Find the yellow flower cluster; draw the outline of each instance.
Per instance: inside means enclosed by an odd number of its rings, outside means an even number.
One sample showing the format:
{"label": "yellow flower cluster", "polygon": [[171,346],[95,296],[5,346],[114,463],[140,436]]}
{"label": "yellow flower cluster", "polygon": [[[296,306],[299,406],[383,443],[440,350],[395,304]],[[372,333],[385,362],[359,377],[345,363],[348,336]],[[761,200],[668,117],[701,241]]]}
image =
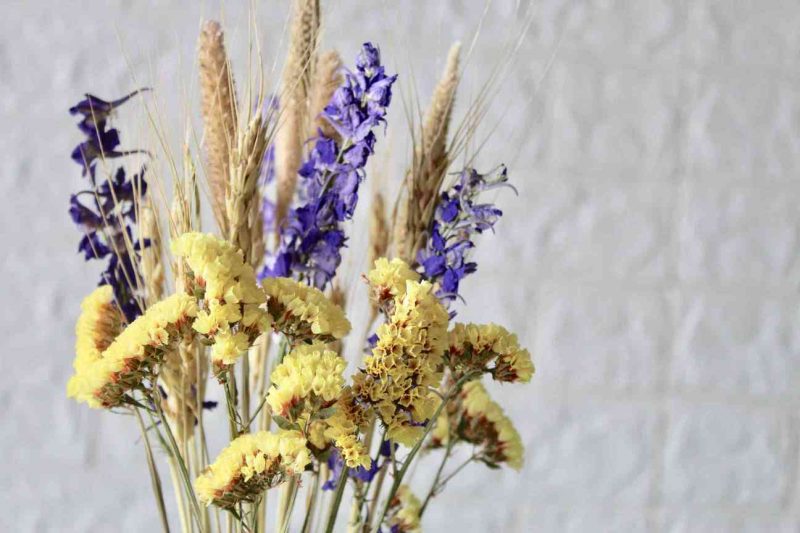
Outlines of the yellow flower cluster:
{"label": "yellow flower cluster", "polygon": [[363,407],[358,401],[350,387],[346,387],[340,395],[336,405],[336,409],[332,416],[324,420],[326,426],[324,433],[325,442],[332,441],[341,453],[346,465],[350,468],[364,467],[369,468],[371,464],[368,447],[358,438],[358,432],[366,430],[373,418],[371,412]]}
{"label": "yellow flower cluster", "polygon": [[236,361],[250,346],[259,335],[269,327],[270,317],[260,306],[265,303],[265,296],[258,286],[253,268],[243,260],[242,252],[230,243],[213,235],[189,231],[172,242],[171,249],[176,256],[184,258],[193,275],[191,290],[200,298],[202,307],[193,325],[196,331],[212,340],[211,359],[217,374],[221,373]]}
{"label": "yellow flower cluster", "polygon": [[491,463],[505,463],[518,471],[523,465],[524,448],[519,435],[512,422],[505,415],[501,407],[491,399],[480,381],[471,381],[464,386],[461,395],[462,420],[460,426],[461,437],[466,441],[483,447],[482,458]]}
{"label": "yellow flower cluster", "polygon": [[[184,336],[192,319],[197,313],[197,305],[193,298],[184,294],[176,294],[152,306],[120,333],[108,347],[101,353],[99,358],[89,362],[84,359],[76,363],[76,373],[70,380],[67,387],[68,396],[94,407],[113,407],[121,404],[127,392],[140,386],[143,379],[152,372],[153,366],[160,362],[166,350],[170,349],[176,341]],[[75,358],[85,358],[85,353]]]}
{"label": "yellow flower cluster", "polygon": [[534,372],[534,366],[529,352],[519,346],[517,336],[511,333],[501,326],[492,323],[484,325],[456,323],[449,335],[449,348],[446,355],[449,368],[453,370],[455,377],[472,371],[489,372],[496,381],[510,382],[529,382]]}
{"label": "yellow flower cluster", "polygon": [[273,320],[273,328],[285,334],[295,343],[310,340],[328,342],[343,338],[350,330],[351,326],[342,309],[330,300],[319,290],[289,278],[267,278],[263,283],[264,290],[268,298],[267,309]]}
{"label": "yellow flower cluster", "polygon": [[123,317],[114,300],[114,295],[111,286],[105,285],[97,288],[84,299],[81,304],[81,314],[76,324],[76,343],[75,348],[76,354],[73,365],[76,372],[80,372],[90,364],[100,359],[104,350],[111,344],[122,328]]}
{"label": "yellow flower cluster", "polygon": [[412,446],[424,431],[424,422],[432,416],[440,400],[429,388],[439,386],[442,376],[441,366],[443,353],[446,347],[448,314],[433,292],[433,288],[429,282],[406,281],[406,287],[394,301],[393,311],[386,322],[377,329],[378,340],[370,356],[366,357],[364,370],[354,376],[354,391],[361,401],[372,406],[387,428],[389,439],[408,446]]}
{"label": "yellow flower cluster", "polygon": [[272,413],[294,422],[300,419],[306,421],[321,409],[331,406],[337,399],[344,385],[343,373],[346,365],[344,359],[335,352],[328,349],[321,343],[297,345],[271,373],[272,384],[267,396],[267,402],[271,409]]}
{"label": "yellow flower cluster", "polygon": [[370,287],[370,296],[373,302],[380,307],[388,302],[391,303],[405,294],[407,281],[419,281],[420,275],[409,267],[409,265],[399,258],[395,258],[390,261],[386,258],[380,258],[375,261],[373,269],[368,273],[367,277]]}
{"label": "yellow flower cluster", "polygon": [[421,531],[420,520],[421,502],[411,491],[407,485],[403,484],[398,489],[390,505],[389,514],[387,517],[387,525],[392,532],[401,533],[413,533]]}
{"label": "yellow flower cluster", "polygon": [[280,431],[276,433],[262,431],[257,433],[241,435],[232,441],[219,455],[214,462],[195,481],[195,488],[198,498],[207,505],[213,504],[226,509],[232,508],[241,501],[253,502],[263,491],[278,485],[293,475],[302,472],[310,461],[305,439],[299,431]]}

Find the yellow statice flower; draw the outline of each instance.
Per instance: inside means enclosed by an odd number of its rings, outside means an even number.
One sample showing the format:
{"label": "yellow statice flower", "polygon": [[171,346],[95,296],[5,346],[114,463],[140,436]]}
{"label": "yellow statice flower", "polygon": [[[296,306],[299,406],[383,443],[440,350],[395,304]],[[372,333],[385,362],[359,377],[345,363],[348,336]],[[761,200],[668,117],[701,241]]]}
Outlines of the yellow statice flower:
{"label": "yellow statice flower", "polygon": [[370,468],[371,462],[369,451],[364,443],[354,434],[344,434],[334,439],[334,444],[341,453],[342,458],[348,468],[355,468],[362,467],[366,469]]}
{"label": "yellow statice flower", "polygon": [[309,421],[307,430],[305,432],[309,447],[316,453],[321,452],[328,448],[331,442],[331,440],[324,435],[329,426],[328,425],[327,420],[321,419]]}
{"label": "yellow statice flower", "polygon": [[529,382],[534,372],[534,367],[528,350],[521,348],[516,335],[511,333],[501,326],[492,323],[483,325],[456,323],[449,335],[449,346],[446,356],[448,365],[457,377],[471,371],[489,372],[495,380],[506,382]]}
{"label": "yellow statice flower", "polygon": [[272,413],[294,422],[302,417],[306,420],[321,409],[331,406],[337,399],[344,385],[343,373],[346,365],[344,359],[335,352],[328,349],[321,343],[297,345],[270,374],[272,385],[266,399]]}
{"label": "yellow statice flower", "polygon": [[403,484],[398,489],[390,504],[389,510],[386,520],[387,525],[392,532],[401,533],[413,533],[421,531],[420,520],[421,502],[411,491],[407,485]]}
{"label": "yellow statice flower", "polygon": [[194,484],[196,493],[201,502],[207,505],[213,504],[226,509],[234,508],[241,501],[253,502],[265,491],[280,484],[293,475],[302,472],[310,462],[310,458],[305,439],[299,431],[280,431],[276,433],[262,431],[254,434],[245,434],[236,438],[221,452],[213,463],[196,479]]}
{"label": "yellow statice flower", "polygon": [[448,316],[447,312],[433,292],[433,288],[429,282],[406,281],[406,289],[395,299],[391,316],[377,330],[377,341],[370,356],[365,358],[363,370],[354,376],[354,391],[361,401],[372,405],[388,430],[387,438],[411,447],[424,431],[424,423],[433,415],[440,400],[430,388],[439,386],[442,376],[442,355],[446,347]]}
{"label": "yellow statice flower", "polygon": [[75,330],[76,335],[75,356],[73,365],[76,372],[80,372],[90,364],[100,359],[103,351],[109,346],[122,329],[123,316],[115,302],[112,286],[105,285],[97,288],[84,299],[81,304],[81,314],[78,319]]}
{"label": "yellow statice flower", "polygon": [[343,338],[350,330],[351,326],[342,309],[325,296],[320,290],[291,279],[277,277],[264,279],[263,288],[268,298],[267,309],[273,320],[274,329],[287,335],[294,343],[313,340],[327,342]]}
{"label": "yellow statice flower", "polygon": [[219,375],[235,362],[270,325],[270,317],[262,307],[266,299],[258,285],[252,266],[245,262],[241,251],[229,242],[210,234],[191,232],[182,235],[172,242],[171,247],[175,256],[183,258],[191,271],[187,288],[200,299],[201,308],[193,325],[194,330],[212,341],[211,358],[215,372]]}
{"label": "yellow statice flower", "polygon": [[152,373],[154,366],[161,362],[166,351],[173,348],[176,341],[184,337],[193,318],[197,313],[197,305],[193,298],[184,294],[176,294],[152,306],[142,315],[125,328],[101,354],[100,358],[84,365],[76,365],[76,373],[70,380],[67,387],[68,395],[80,402],[85,402],[92,407],[113,407],[121,404],[127,392],[140,386],[143,379]]}
{"label": "yellow statice flower", "polygon": [[373,418],[372,412],[361,404],[350,387],[344,387],[335,405],[336,409],[330,417],[324,420],[326,427],[324,434],[326,441],[331,442],[339,449],[346,464],[350,468],[360,467],[369,468],[371,464],[368,447],[358,438],[359,432],[366,430]]}
{"label": "yellow statice flower", "polygon": [[400,298],[405,294],[407,281],[419,281],[420,275],[409,267],[409,265],[399,258],[395,258],[390,261],[386,258],[380,258],[375,261],[373,269],[368,273],[367,277],[370,287],[370,296],[372,300],[376,305],[381,306],[387,302],[393,302],[395,299]]}
{"label": "yellow statice flower", "polygon": [[500,406],[490,398],[480,381],[473,381],[464,385],[461,394],[461,408],[463,417],[459,425],[460,436],[463,440],[482,447],[481,458],[491,463],[505,463],[518,471],[522,466],[524,457],[524,448],[520,436],[510,420],[506,416]]}

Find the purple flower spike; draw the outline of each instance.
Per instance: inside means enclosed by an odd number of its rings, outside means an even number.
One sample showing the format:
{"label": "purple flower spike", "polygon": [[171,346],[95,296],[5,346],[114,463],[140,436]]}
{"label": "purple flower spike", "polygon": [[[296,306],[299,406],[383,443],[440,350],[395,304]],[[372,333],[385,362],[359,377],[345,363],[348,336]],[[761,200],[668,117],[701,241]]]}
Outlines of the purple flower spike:
{"label": "purple flower spike", "polygon": [[[124,168],[120,166],[106,178],[98,179],[96,175],[96,159],[112,159],[139,152],[139,150],[119,151],[120,139],[118,129],[108,128],[107,121],[112,112],[135,95],[147,89],[140,89],[116,100],[106,101],[87,93],[84,99],[70,109],[70,114],[84,116],[77,126],[86,138],[73,150],[71,157],[82,169],[82,175],[89,175],[90,187],[71,196],[69,214],[73,221],[84,232],[77,249],[88,260],[107,260],[107,266],[101,276],[100,285],[110,285],[114,292],[116,302],[130,322],[141,313],[137,298],[140,294],[138,266],[138,252],[150,245],[149,239],[136,240],[133,228],[137,221],[136,201],[147,193],[147,184],[144,178],[144,168],[129,178]],[[132,247],[133,258],[129,250],[128,243]]]}
{"label": "purple flower spike", "polygon": [[90,94],[85,94],[85,98],[69,109],[70,115],[83,115],[83,118],[78,125],[79,129],[86,134],[91,136],[94,132],[105,130],[105,123],[111,113],[117,108],[135,96],[142,92],[149,91],[149,88],[140,88],[118,99],[109,102]]}
{"label": "purple flower spike", "polygon": [[379,50],[370,43],[365,43],[357,58],[355,72],[345,72],[343,84],[337,89],[322,114],[342,137],[340,142],[325,136],[320,131],[298,173],[302,179],[299,196],[302,204],[292,209],[280,230],[280,245],[276,256],[269,259],[259,277],[285,276],[305,279],[308,284],[323,289],[332,279],[341,261],[341,249],[347,240],[341,226],[343,222],[352,218],[358,201],[358,189],[365,175],[364,168],[369,157],[373,154],[376,138],[373,129],[383,123],[391,98],[391,87],[397,76],[387,76],[381,63]]}
{"label": "purple flower spike", "polygon": [[[422,276],[426,279],[437,284],[437,297],[448,306],[459,297],[459,286],[464,277],[476,271],[478,264],[468,261],[469,251],[474,248],[473,235],[492,229],[503,212],[491,204],[477,204],[477,198],[482,192],[504,186],[513,188],[507,182],[507,168],[501,165],[497,170],[489,174],[481,174],[471,168],[464,168],[455,184],[441,195],[426,245],[418,254],[417,258]],[[456,315],[451,310],[451,316]]]}

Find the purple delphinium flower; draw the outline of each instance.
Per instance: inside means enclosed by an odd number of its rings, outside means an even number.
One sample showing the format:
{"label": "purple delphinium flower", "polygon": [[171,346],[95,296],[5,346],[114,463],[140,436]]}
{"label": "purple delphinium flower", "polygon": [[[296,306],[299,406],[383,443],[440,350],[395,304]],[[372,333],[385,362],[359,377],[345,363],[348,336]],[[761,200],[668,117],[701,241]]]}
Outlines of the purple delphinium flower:
{"label": "purple delphinium flower", "polygon": [[314,145],[299,171],[302,184],[299,191],[300,205],[291,210],[281,228],[279,250],[262,272],[262,277],[279,276],[302,278],[310,285],[322,289],[329,283],[341,261],[341,249],[347,241],[341,223],[352,218],[358,199],[358,188],[364,177],[364,167],[368,158],[373,152],[376,139],[373,129],[385,121],[387,108],[391,101],[391,88],[397,76],[387,76],[381,64],[379,50],[370,43],[365,43],[357,58],[355,72],[345,71],[343,83],[335,92],[331,100],[322,113],[340,135],[340,143],[318,132]]}
{"label": "purple delphinium flower", "polygon": [[475,169],[467,168],[461,172],[456,183],[441,194],[425,247],[419,251],[417,258],[420,272],[425,279],[437,284],[437,295],[444,304],[449,306],[459,295],[459,286],[462,279],[476,270],[478,264],[468,260],[470,250],[474,247],[473,236],[492,229],[502,214],[501,210],[489,203],[481,204],[477,202],[478,196],[483,192],[503,186],[511,187],[507,182],[507,168],[502,165],[497,169],[487,174],[480,174]]}
{"label": "purple delphinium flower", "polygon": [[94,181],[94,161],[99,157],[109,159],[140,152],[139,150],[123,151],[116,150],[120,144],[119,131],[113,128],[107,130],[107,120],[113,111],[136,95],[150,89],[144,88],[132,92],[118,99],[109,102],[90,94],[85,94],[85,98],[69,109],[70,115],[83,115],[78,127],[87,139],[78,145],[71,154],[71,158],[82,167],[83,176],[90,172]]}
{"label": "purple delphinium flower", "polygon": [[130,322],[142,313],[138,303],[140,275],[137,270],[138,252],[149,245],[148,239],[136,240],[134,228],[137,222],[136,200],[146,194],[147,184],[144,178],[145,167],[129,178],[123,166],[119,167],[104,180],[96,180],[97,159],[115,158],[142,151],[137,150],[121,151],[117,149],[120,143],[118,130],[107,126],[108,118],[113,111],[132,97],[145,89],[133,92],[119,99],[108,102],[90,94],[70,109],[70,114],[83,116],[77,127],[87,138],[72,151],[72,159],[81,166],[83,175],[88,177],[90,187],[70,196],[69,212],[73,222],[83,230],[84,234],[79,243],[78,249],[87,261],[93,259],[106,259],[107,265],[101,276],[100,285],[110,285],[114,291],[116,303]]}
{"label": "purple delphinium flower", "polygon": [[[328,456],[327,463],[329,468],[330,476],[322,486],[322,490],[332,490],[336,488],[344,466],[344,461],[338,449],[333,448]],[[383,465],[379,466],[375,460],[371,458],[371,464],[369,469],[360,466],[356,468],[348,470],[348,477],[365,482],[370,482],[374,477]]]}

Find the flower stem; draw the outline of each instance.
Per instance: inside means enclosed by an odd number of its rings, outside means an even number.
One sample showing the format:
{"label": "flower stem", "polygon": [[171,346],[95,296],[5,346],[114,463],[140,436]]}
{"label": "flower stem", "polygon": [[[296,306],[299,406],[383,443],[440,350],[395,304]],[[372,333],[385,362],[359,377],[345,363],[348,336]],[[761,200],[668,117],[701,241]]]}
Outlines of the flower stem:
{"label": "flower stem", "polygon": [[443,472],[446,463],[450,456],[453,445],[453,439],[449,439],[441,462],[438,468],[430,489],[421,506],[419,513],[420,518],[421,518],[431,498],[437,493],[438,489],[439,481]]}
{"label": "flower stem", "polygon": [[165,507],[161,482],[155,463],[149,439],[140,413],[138,409],[134,408],[137,420],[145,446],[146,457],[148,465],[154,497],[155,497],[163,529],[166,533],[170,532],[169,524]]}
{"label": "flower stem", "polygon": [[477,455],[473,455],[465,461],[460,465],[452,472],[443,479],[440,482],[437,490],[441,490],[450,480],[464,468],[476,459]]}
{"label": "flower stem", "polygon": [[229,431],[231,440],[235,439],[239,434],[238,428],[236,406],[237,389],[236,388],[235,373],[232,367],[227,371],[227,375],[225,377],[225,384],[224,388],[226,396],[226,404],[228,412]]}
{"label": "flower stem", "polygon": [[249,350],[244,353],[242,364],[242,375],[241,410],[241,419],[244,424],[242,428],[243,432],[249,432],[250,422],[250,375],[249,354]]}
{"label": "flower stem", "polygon": [[185,463],[181,455],[173,434],[164,414],[161,404],[162,399],[157,387],[154,387],[155,397],[153,402],[166,433],[169,443],[179,467],[182,479],[183,479],[192,514],[199,529],[201,526],[200,521],[201,511],[193,490],[189,474]]}
{"label": "flower stem", "polygon": [[279,524],[279,532],[284,533],[289,530],[288,529],[293,508],[296,497],[298,486],[298,477],[300,476],[296,475],[291,477],[287,484],[283,494]]}
{"label": "flower stem", "polygon": [[331,506],[325,531],[327,533],[332,533],[341,503],[349,469],[345,464],[337,481],[336,491]]}
{"label": "flower stem", "polygon": [[306,513],[303,525],[301,529],[301,533],[306,533],[310,532],[313,524],[313,517],[318,497],[320,478],[320,473],[318,470],[313,473],[313,482],[309,492],[306,509]]}
{"label": "flower stem", "polygon": [[423,433],[409,453],[400,469],[394,476],[393,482],[382,511],[373,529],[373,533],[377,533],[388,511],[390,504],[401,484],[404,477],[417,453],[421,448],[423,443],[433,428],[440,414],[446,405],[460,390],[464,383],[476,377],[476,373],[468,373],[459,379],[440,403],[437,409],[428,422]]}
{"label": "flower stem", "polygon": [[369,506],[365,523],[365,530],[371,526],[371,523],[377,509],[383,484],[389,467],[384,463],[378,474],[378,478],[375,484],[375,487],[373,491],[372,500]]}

